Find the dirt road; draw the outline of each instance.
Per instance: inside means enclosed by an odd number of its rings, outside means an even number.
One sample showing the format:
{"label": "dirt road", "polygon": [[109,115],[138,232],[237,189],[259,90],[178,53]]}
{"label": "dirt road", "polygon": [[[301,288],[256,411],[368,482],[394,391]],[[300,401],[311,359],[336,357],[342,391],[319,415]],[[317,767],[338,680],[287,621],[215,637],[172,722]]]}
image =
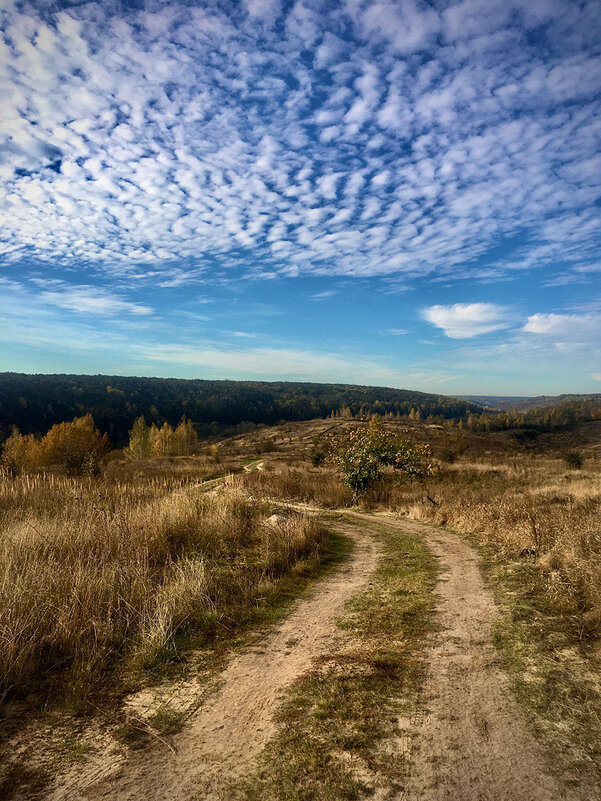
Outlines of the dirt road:
{"label": "dirt road", "polygon": [[365,589],[376,565],[380,541],[365,527],[338,523],[334,528],[352,540],[353,548],[350,557],[336,573],[320,582],[309,597],[301,601],[293,612],[260,643],[234,657],[220,677],[219,687],[209,702],[204,704],[187,724],[185,730],[172,739],[174,753],[159,744],[143,751],[132,751],[126,762],[107,757],[92,760],[83,768],[60,781],[50,797],[56,801],[88,799],[117,799],[121,801],[182,801],[186,799],[227,799],[227,781],[243,773],[275,732],[273,717],[281,691],[307,670],[314,660],[331,649],[338,634],[336,624],[347,601]]}
{"label": "dirt road", "polygon": [[590,789],[569,792],[547,773],[542,752],[525,727],[522,713],[513,697],[491,637],[492,629],[500,614],[484,584],[478,555],[470,545],[450,531],[387,517],[385,522],[425,537],[428,546],[440,560],[441,574],[436,590],[438,595],[437,614],[440,626],[428,652],[428,678],[419,716],[412,722],[411,739],[414,745],[408,784],[402,801],[557,801],[561,799],[594,798]]}
{"label": "dirt road", "polygon": [[275,731],[273,716],[281,692],[309,668],[314,660],[336,646],[336,622],[346,602],[367,587],[378,557],[379,547],[374,521],[403,529],[424,538],[441,563],[437,612],[439,625],[427,655],[429,673],[419,715],[409,722],[407,737],[411,750],[408,784],[402,797],[380,794],[395,801],[558,801],[562,799],[592,798],[591,793],[569,794],[545,771],[543,754],[524,726],[522,715],[511,693],[491,639],[492,627],[500,615],[483,581],[476,552],[455,534],[390,516],[347,513],[347,523],[335,526],[351,539],[355,547],[347,563],[334,574],[322,580],[279,626],[251,648],[234,656],[220,678],[219,686],[189,721],[184,730],[173,739],[174,753],[159,744],[144,751],[132,751],[126,760],[117,761],[92,759],[80,772],[63,778],[50,797],[56,801],[91,799],[166,801],[227,798],[228,780],[244,774]]}

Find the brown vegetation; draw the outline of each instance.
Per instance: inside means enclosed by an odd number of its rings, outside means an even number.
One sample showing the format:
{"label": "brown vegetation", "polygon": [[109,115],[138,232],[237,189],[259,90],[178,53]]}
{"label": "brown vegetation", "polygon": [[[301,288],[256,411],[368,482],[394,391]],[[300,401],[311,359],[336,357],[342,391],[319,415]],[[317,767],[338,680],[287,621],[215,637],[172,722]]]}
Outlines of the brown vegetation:
{"label": "brown vegetation", "polygon": [[416,519],[433,520],[472,534],[501,554],[512,557],[531,558],[548,575],[549,591],[571,613],[579,615],[583,626],[592,633],[601,633],[601,533],[599,526],[601,507],[601,476],[595,464],[586,469],[568,470],[561,459],[514,457],[503,464],[495,465],[482,461],[470,464],[459,463],[447,468],[429,483],[427,495],[408,487],[398,488],[393,502],[397,509]]}
{"label": "brown vegetation", "polygon": [[243,482],[244,488],[254,496],[280,500],[289,500],[327,508],[337,508],[351,505],[353,496],[351,490],[342,483],[332,468],[314,468],[303,462],[295,466],[282,461],[265,464],[264,470],[254,472],[244,476]]}
{"label": "brown vegetation", "polygon": [[[577,431],[571,432],[571,450],[565,451],[565,433],[557,434],[555,452],[549,435],[544,435],[543,452],[537,455],[516,446],[516,441],[499,439],[506,434],[473,434],[452,428],[431,429],[422,424],[407,433],[418,442],[431,439],[439,468],[423,483],[414,483],[387,475],[362,496],[362,505],[369,508],[386,508],[415,519],[447,525],[476,537],[500,555],[530,559],[548,577],[550,593],[556,595],[572,614],[578,614],[585,629],[601,633],[601,533],[598,522],[601,514],[601,475],[598,443],[601,433],[597,423],[588,423],[596,432],[595,442],[588,442],[589,429],[578,432],[585,447],[574,450]],[[317,467],[311,463],[311,453],[305,452],[304,459],[268,462],[263,473],[244,476],[244,485],[255,494],[285,500],[295,500],[331,508],[350,505],[353,497],[337,477],[333,466],[327,462]],[[387,426],[399,429],[399,424],[388,422]],[[344,436],[344,428],[334,433]]]}
{"label": "brown vegetation", "polygon": [[279,578],[319,551],[323,530],[313,521],[291,511],[274,526],[266,521],[272,511],[229,490],[212,497],[190,490],[173,492],[170,482],[100,481],[43,475],[5,479],[0,486],[0,683],[4,695],[21,695],[35,688],[60,685],[59,697],[65,691],[79,703],[118,665],[141,671],[177,655],[178,641],[186,634],[210,638],[226,620],[235,625],[258,599],[265,599],[276,590]]}

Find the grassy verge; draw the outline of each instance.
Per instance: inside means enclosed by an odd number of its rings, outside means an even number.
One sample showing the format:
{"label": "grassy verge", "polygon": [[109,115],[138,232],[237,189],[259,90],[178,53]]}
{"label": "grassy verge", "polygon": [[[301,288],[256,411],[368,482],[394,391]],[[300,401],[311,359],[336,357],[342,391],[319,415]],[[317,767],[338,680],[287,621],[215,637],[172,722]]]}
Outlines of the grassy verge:
{"label": "grassy verge", "polygon": [[530,726],[549,754],[549,764],[563,780],[576,784],[589,782],[598,786],[601,781],[601,696],[600,663],[597,640],[590,637],[583,622],[581,608],[573,588],[545,565],[539,565],[531,558],[510,559],[489,545],[485,546],[474,537],[469,538],[483,556],[488,583],[504,613],[494,632],[494,642],[502,656],[516,696],[526,713]]}
{"label": "grassy verge", "polygon": [[[144,718],[131,718],[126,709],[118,707],[125,690],[133,691],[143,685],[156,685],[157,699],[162,698],[161,689],[193,677],[209,680],[224,664],[232,649],[248,644],[259,635],[263,627],[274,624],[288,613],[295,602],[310,590],[315,580],[325,576],[349,556],[350,541],[339,534],[322,529],[319,546],[299,559],[274,581],[268,581],[259,597],[247,598],[226,616],[222,616],[208,638],[207,631],[182,630],[172,638],[172,656],[146,667],[143,674],[127,672],[113,689],[111,696],[95,694],[95,704],[101,719],[99,724],[80,716],[65,715],[65,705],[37,712],[39,726],[29,731],[25,744],[15,750],[13,738],[22,727],[22,717],[17,703],[8,715],[0,715],[0,797],[10,799],[16,791],[27,789],[32,798],[41,798],[53,774],[95,750],[95,732],[99,729],[111,732],[113,738],[124,748],[139,749],[156,742],[157,736],[165,742],[182,728],[188,713],[165,702],[158,705],[152,714]],[[196,689],[201,692],[202,682]]]}
{"label": "grassy verge", "polygon": [[422,648],[425,635],[432,625],[433,591],[436,568],[434,560],[420,540],[402,532],[381,527],[385,550],[370,588],[352,603],[340,624],[346,634],[337,650],[324,658],[316,668],[293,686],[280,714],[280,733],[263,754],[259,772],[232,791],[232,797],[260,801],[348,801],[373,792],[379,784],[396,789],[401,789],[407,766],[406,727],[402,724],[415,710],[417,693],[423,678]]}

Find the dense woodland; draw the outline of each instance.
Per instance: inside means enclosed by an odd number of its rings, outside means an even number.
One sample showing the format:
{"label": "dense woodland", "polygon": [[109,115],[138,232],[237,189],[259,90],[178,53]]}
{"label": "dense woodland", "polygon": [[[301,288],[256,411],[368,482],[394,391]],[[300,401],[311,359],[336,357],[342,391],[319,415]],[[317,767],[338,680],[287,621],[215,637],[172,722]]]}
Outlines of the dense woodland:
{"label": "dense woodland", "polygon": [[460,424],[475,432],[496,431],[512,429],[531,429],[539,431],[549,431],[560,428],[567,428],[578,422],[601,420],[601,396],[594,395],[590,396],[577,396],[577,400],[567,400],[557,405],[530,408],[524,411],[512,411],[496,412],[486,411],[479,414],[470,412],[465,423],[461,420]]}
{"label": "dense woodland", "polygon": [[228,432],[242,424],[272,424],[282,421],[296,421],[336,415],[382,414],[407,415],[419,412],[421,418],[460,419],[483,410],[477,404],[456,398],[399,389],[338,384],[170,379],[88,375],[31,375],[3,372],[0,376],[0,429],[6,437],[14,425],[24,434],[45,434],[52,425],[91,413],[96,427],[107,433],[113,445],[125,445],[133,422],[140,416],[160,427],[166,422],[175,427],[184,416],[193,421],[200,436]]}
{"label": "dense woodland", "polygon": [[482,406],[489,410],[516,412],[524,412],[536,409],[563,406],[567,404],[579,404],[591,402],[601,405],[601,393],[592,393],[588,394],[572,394],[532,396],[503,396],[471,395],[459,396],[464,399]]}

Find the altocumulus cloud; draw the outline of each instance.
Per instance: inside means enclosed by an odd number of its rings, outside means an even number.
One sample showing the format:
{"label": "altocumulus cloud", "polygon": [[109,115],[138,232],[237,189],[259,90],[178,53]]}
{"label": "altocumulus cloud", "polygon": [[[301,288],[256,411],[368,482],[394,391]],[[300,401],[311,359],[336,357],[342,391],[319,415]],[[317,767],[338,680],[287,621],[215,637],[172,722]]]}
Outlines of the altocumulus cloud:
{"label": "altocumulus cloud", "polygon": [[[204,271],[231,267],[259,274],[421,275],[480,276],[485,253],[500,240],[519,237],[512,259],[493,273],[564,263],[567,271],[598,256],[600,174],[597,147],[601,31],[598,2],[487,0],[448,3],[374,2],[325,3],[320,0],[175,3],[148,0],[143,10],[116,3],[58,4],[47,0],[6,2],[0,14],[1,178],[2,256],[5,263],[29,264],[31,259],[66,266],[92,266],[125,277],[130,273],[167,287],[198,278]],[[456,338],[503,327],[492,310],[472,307],[473,321],[465,309],[432,311],[434,323]],[[81,288],[63,302],[71,308],[119,310],[106,299],[93,302]]]}
{"label": "altocumulus cloud", "polygon": [[443,330],[447,337],[455,339],[466,339],[508,328],[510,323],[507,309],[492,303],[457,303],[449,306],[435,305],[424,310],[423,315],[424,319]]}

